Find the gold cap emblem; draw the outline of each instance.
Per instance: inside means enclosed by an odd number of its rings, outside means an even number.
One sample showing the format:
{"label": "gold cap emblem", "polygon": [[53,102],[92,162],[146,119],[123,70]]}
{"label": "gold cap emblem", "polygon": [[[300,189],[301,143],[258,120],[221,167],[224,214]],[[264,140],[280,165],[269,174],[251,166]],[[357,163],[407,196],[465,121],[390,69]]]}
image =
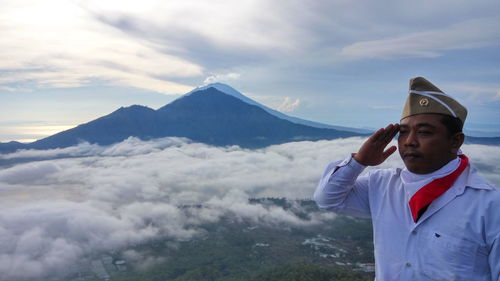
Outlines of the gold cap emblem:
{"label": "gold cap emblem", "polygon": [[422,98],[419,102],[420,106],[428,106],[429,104],[429,100],[426,98]]}

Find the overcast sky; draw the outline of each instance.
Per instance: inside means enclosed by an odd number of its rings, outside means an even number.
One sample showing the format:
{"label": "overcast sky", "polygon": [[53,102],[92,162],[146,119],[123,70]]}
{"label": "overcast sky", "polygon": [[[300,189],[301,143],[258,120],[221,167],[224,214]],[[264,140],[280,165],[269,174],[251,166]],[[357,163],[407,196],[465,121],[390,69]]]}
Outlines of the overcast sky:
{"label": "overcast sky", "polygon": [[[326,223],[335,216],[329,212],[316,213],[309,219],[301,219],[292,212],[280,208],[248,204],[248,198],[263,197],[311,198],[319,178],[329,162],[343,159],[358,148],[364,140],[360,138],[352,138],[327,141],[287,143],[256,150],[248,150],[235,147],[215,147],[175,138],[168,138],[146,141],[130,138],[120,143],[107,147],[82,143],[74,147],[41,151],[29,150],[0,156],[0,161],[25,158],[67,157],[62,159],[23,163],[0,170],[0,275],[3,280],[20,280],[31,277],[42,279],[48,273],[63,271],[90,253],[123,249],[156,239],[168,238],[174,241],[191,238],[203,232],[203,223],[216,223],[225,215],[231,215],[256,225],[281,226],[305,226]],[[498,186],[500,182],[500,146],[465,145],[461,148],[482,175]],[[378,168],[403,167],[400,158],[396,153]],[[137,257],[137,253],[129,252],[126,261],[151,262],[153,257]],[[203,208],[187,209],[181,206],[201,203]]]}
{"label": "overcast sky", "polygon": [[185,0],[159,1],[145,0],[139,1],[49,0],[45,1],[5,0],[0,3],[0,141],[37,139],[88,121],[109,113],[121,106],[140,104],[158,108],[197,86],[218,81],[226,83],[259,102],[297,117],[337,125],[360,127],[380,127],[398,121],[411,76],[424,76],[467,106],[470,112],[466,129],[500,131],[500,28],[500,2],[496,0],[393,1],[323,0],[306,1],[222,0],[207,1]]}

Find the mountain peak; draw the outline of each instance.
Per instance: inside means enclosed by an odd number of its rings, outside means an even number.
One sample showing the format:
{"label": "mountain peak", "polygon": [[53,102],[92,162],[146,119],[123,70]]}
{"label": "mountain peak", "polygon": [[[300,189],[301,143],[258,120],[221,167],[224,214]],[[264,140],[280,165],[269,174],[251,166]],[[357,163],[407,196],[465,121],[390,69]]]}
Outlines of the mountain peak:
{"label": "mountain peak", "polygon": [[110,114],[106,115],[101,118],[109,118],[113,116],[118,116],[130,114],[150,114],[155,111],[155,110],[146,106],[140,105],[132,105],[124,107],[125,106],[123,106],[119,108]]}
{"label": "mountain peak", "polygon": [[225,94],[233,96],[250,104],[256,105],[260,105],[247,97],[232,87],[226,84],[218,82],[214,83],[212,83],[202,86],[198,87],[183,96],[187,96],[195,92],[202,91],[210,88],[214,88],[221,92],[225,93]]}
{"label": "mountain peak", "polygon": [[141,105],[133,104],[135,105],[132,105],[124,107],[123,106],[118,109],[119,110],[127,110],[142,111],[142,110],[146,111],[150,111],[154,110],[149,107]]}
{"label": "mountain peak", "polygon": [[232,90],[233,91],[237,91],[229,85],[224,83],[218,82],[214,82],[216,83],[212,83],[206,84],[202,86],[197,87],[190,92],[188,94],[195,91],[207,89],[211,87],[213,87],[219,90],[228,89]]}

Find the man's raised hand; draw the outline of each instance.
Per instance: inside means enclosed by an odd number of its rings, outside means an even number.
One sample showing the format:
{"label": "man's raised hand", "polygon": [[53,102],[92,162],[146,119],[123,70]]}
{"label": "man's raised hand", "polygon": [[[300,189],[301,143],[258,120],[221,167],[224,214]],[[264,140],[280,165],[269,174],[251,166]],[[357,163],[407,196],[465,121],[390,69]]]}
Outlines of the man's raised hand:
{"label": "man's raised hand", "polygon": [[399,130],[399,124],[389,124],[386,128],[382,128],[377,131],[366,140],[360,148],[358,152],[354,155],[354,159],[361,164],[367,166],[374,166],[378,165],[382,163],[392,154],[397,150],[397,146],[392,146],[385,150],[387,146],[398,132]]}

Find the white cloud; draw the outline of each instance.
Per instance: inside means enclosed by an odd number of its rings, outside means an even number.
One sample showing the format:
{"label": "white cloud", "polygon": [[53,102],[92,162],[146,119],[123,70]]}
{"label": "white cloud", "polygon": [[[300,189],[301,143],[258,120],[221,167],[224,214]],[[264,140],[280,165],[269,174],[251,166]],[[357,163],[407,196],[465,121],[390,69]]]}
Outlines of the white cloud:
{"label": "white cloud", "polygon": [[209,76],[205,79],[203,83],[204,85],[213,83],[218,82],[228,82],[232,80],[236,80],[240,79],[241,75],[240,73],[236,73],[232,72],[233,73],[219,74],[213,74]]}
{"label": "white cloud", "polygon": [[[72,148],[41,151],[23,151],[3,156],[12,160],[18,157],[71,157],[66,159],[48,160],[15,165],[0,172],[0,273],[6,281],[34,277],[41,278],[50,272],[61,272],[84,255],[121,248],[159,238],[170,238],[174,240],[186,240],[203,233],[202,224],[219,221],[224,216],[270,226],[285,225],[306,226],[334,218],[332,213],[318,213],[308,220],[301,219],[291,212],[278,207],[248,204],[248,198],[256,197],[310,198],[323,170],[330,161],[344,158],[350,153],[356,151],[363,141],[362,137],[327,141],[287,143],[256,150],[248,150],[237,147],[215,147],[174,138],[145,141],[131,138],[121,143],[106,148],[84,144]],[[477,145],[464,145],[463,150],[486,177],[498,185],[500,181],[498,163],[500,159],[500,147]],[[124,254],[139,269],[162,261],[155,257],[142,258],[142,253],[130,251]],[[403,166],[396,153],[383,164],[381,168]],[[180,208],[179,205],[202,204],[203,208]]]}
{"label": "white cloud", "polygon": [[500,101],[500,85],[484,83],[483,84],[458,82],[458,83],[443,85],[453,93],[459,93],[466,98],[468,103],[483,102]]}
{"label": "white cloud", "polygon": [[[262,0],[243,0],[238,2],[221,0],[208,2],[194,0],[172,1],[157,1],[153,0],[143,1],[139,4],[128,1],[102,1],[88,0],[81,1],[82,5],[94,13],[105,18],[111,22],[118,22],[122,19],[130,20],[134,27],[144,32],[156,37],[158,30],[169,31],[175,34],[164,34],[165,38],[171,36],[181,40],[188,36],[194,36],[216,46],[224,46],[232,48],[269,50],[280,47],[282,51],[294,48],[286,43],[292,27],[285,24],[282,11],[291,8],[284,5],[274,5]],[[174,49],[180,46],[172,40],[167,48]]]}
{"label": "white cloud", "polygon": [[30,163],[23,165],[19,165],[10,169],[0,170],[0,182],[6,182],[10,184],[15,184],[19,182],[29,182],[41,179],[50,174],[55,173],[59,171],[59,167],[55,164],[48,162],[41,162],[39,163]]}
{"label": "white cloud", "polygon": [[[131,37],[120,31],[97,21],[85,10],[74,2],[55,0],[41,2],[24,0],[20,1],[2,3],[0,29],[4,37],[10,39],[0,41],[0,69],[7,70],[0,79],[0,84],[25,83],[32,84],[37,87],[78,87],[101,81],[111,84],[129,86],[153,90],[164,93],[185,93],[192,87],[168,80],[177,77],[193,77],[201,74],[203,70],[200,66],[180,58],[158,51],[162,47],[150,42]],[[157,77],[169,77],[169,79],[161,79]]]}
{"label": "white cloud", "polygon": [[277,111],[284,112],[291,112],[295,110],[300,104],[300,99],[298,98],[294,100],[296,101],[292,101],[292,98],[288,97],[285,97],[283,101],[276,109]]}
{"label": "white cloud", "polygon": [[[147,0],[143,1],[50,0],[44,1],[2,1],[0,12],[0,30],[7,40],[0,41],[0,89],[10,90],[43,87],[75,87],[99,84],[124,85],[168,93],[185,93],[193,88],[179,81],[195,81],[216,72],[207,81],[217,80],[229,74],[216,74],[221,69],[243,69],[247,77],[293,77],[293,70],[303,66],[332,64],[341,57],[370,58],[432,57],[441,55],[445,51],[460,48],[474,48],[498,44],[498,17],[488,17],[497,6],[494,1],[476,1],[472,4],[453,1],[434,3],[402,3],[390,1],[374,4],[357,1],[340,1],[306,2],[300,1],[272,2],[261,0],[228,1],[224,0],[206,2],[194,0],[172,1]],[[444,12],[455,16],[444,16]]]}
{"label": "white cloud", "polygon": [[[142,1],[138,3],[131,1],[104,1],[82,0],[74,1],[52,0],[41,2],[30,0],[2,1],[0,12],[0,31],[7,40],[0,41],[0,88],[7,90],[38,88],[52,88],[79,87],[93,85],[115,85],[136,87],[169,94],[183,94],[194,88],[180,82],[207,76],[206,68],[219,63],[232,67],[240,67],[232,61],[244,60],[257,61],[279,54],[293,53],[300,49],[299,44],[289,44],[297,35],[297,23],[290,24],[288,12],[298,13],[299,8],[292,6],[271,4],[266,1],[214,1],[207,3],[193,0],[185,1]],[[209,74],[213,69],[209,69],[207,82],[238,78],[239,74],[235,73]],[[307,41],[303,33],[301,42]]]}
{"label": "white cloud", "polygon": [[422,32],[415,32],[408,34],[381,39],[366,41],[361,41],[342,48],[341,54],[346,57],[359,59],[368,58],[391,59],[415,57],[430,58],[440,56],[448,50],[478,48],[488,46],[494,46],[499,44],[500,31],[496,28],[500,23],[497,17],[493,18],[487,18],[470,20],[453,24],[445,28],[435,29]]}
{"label": "white cloud", "polygon": [[145,254],[134,250],[128,250],[124,251],[123,256],[126,260],[131,262],[137,269],[142,270],[146,269],[155,265],[158,264],[162,263],[166,261],[166,258],[162,257],[158,257],[152,256],[148,253],[149,254]]}

